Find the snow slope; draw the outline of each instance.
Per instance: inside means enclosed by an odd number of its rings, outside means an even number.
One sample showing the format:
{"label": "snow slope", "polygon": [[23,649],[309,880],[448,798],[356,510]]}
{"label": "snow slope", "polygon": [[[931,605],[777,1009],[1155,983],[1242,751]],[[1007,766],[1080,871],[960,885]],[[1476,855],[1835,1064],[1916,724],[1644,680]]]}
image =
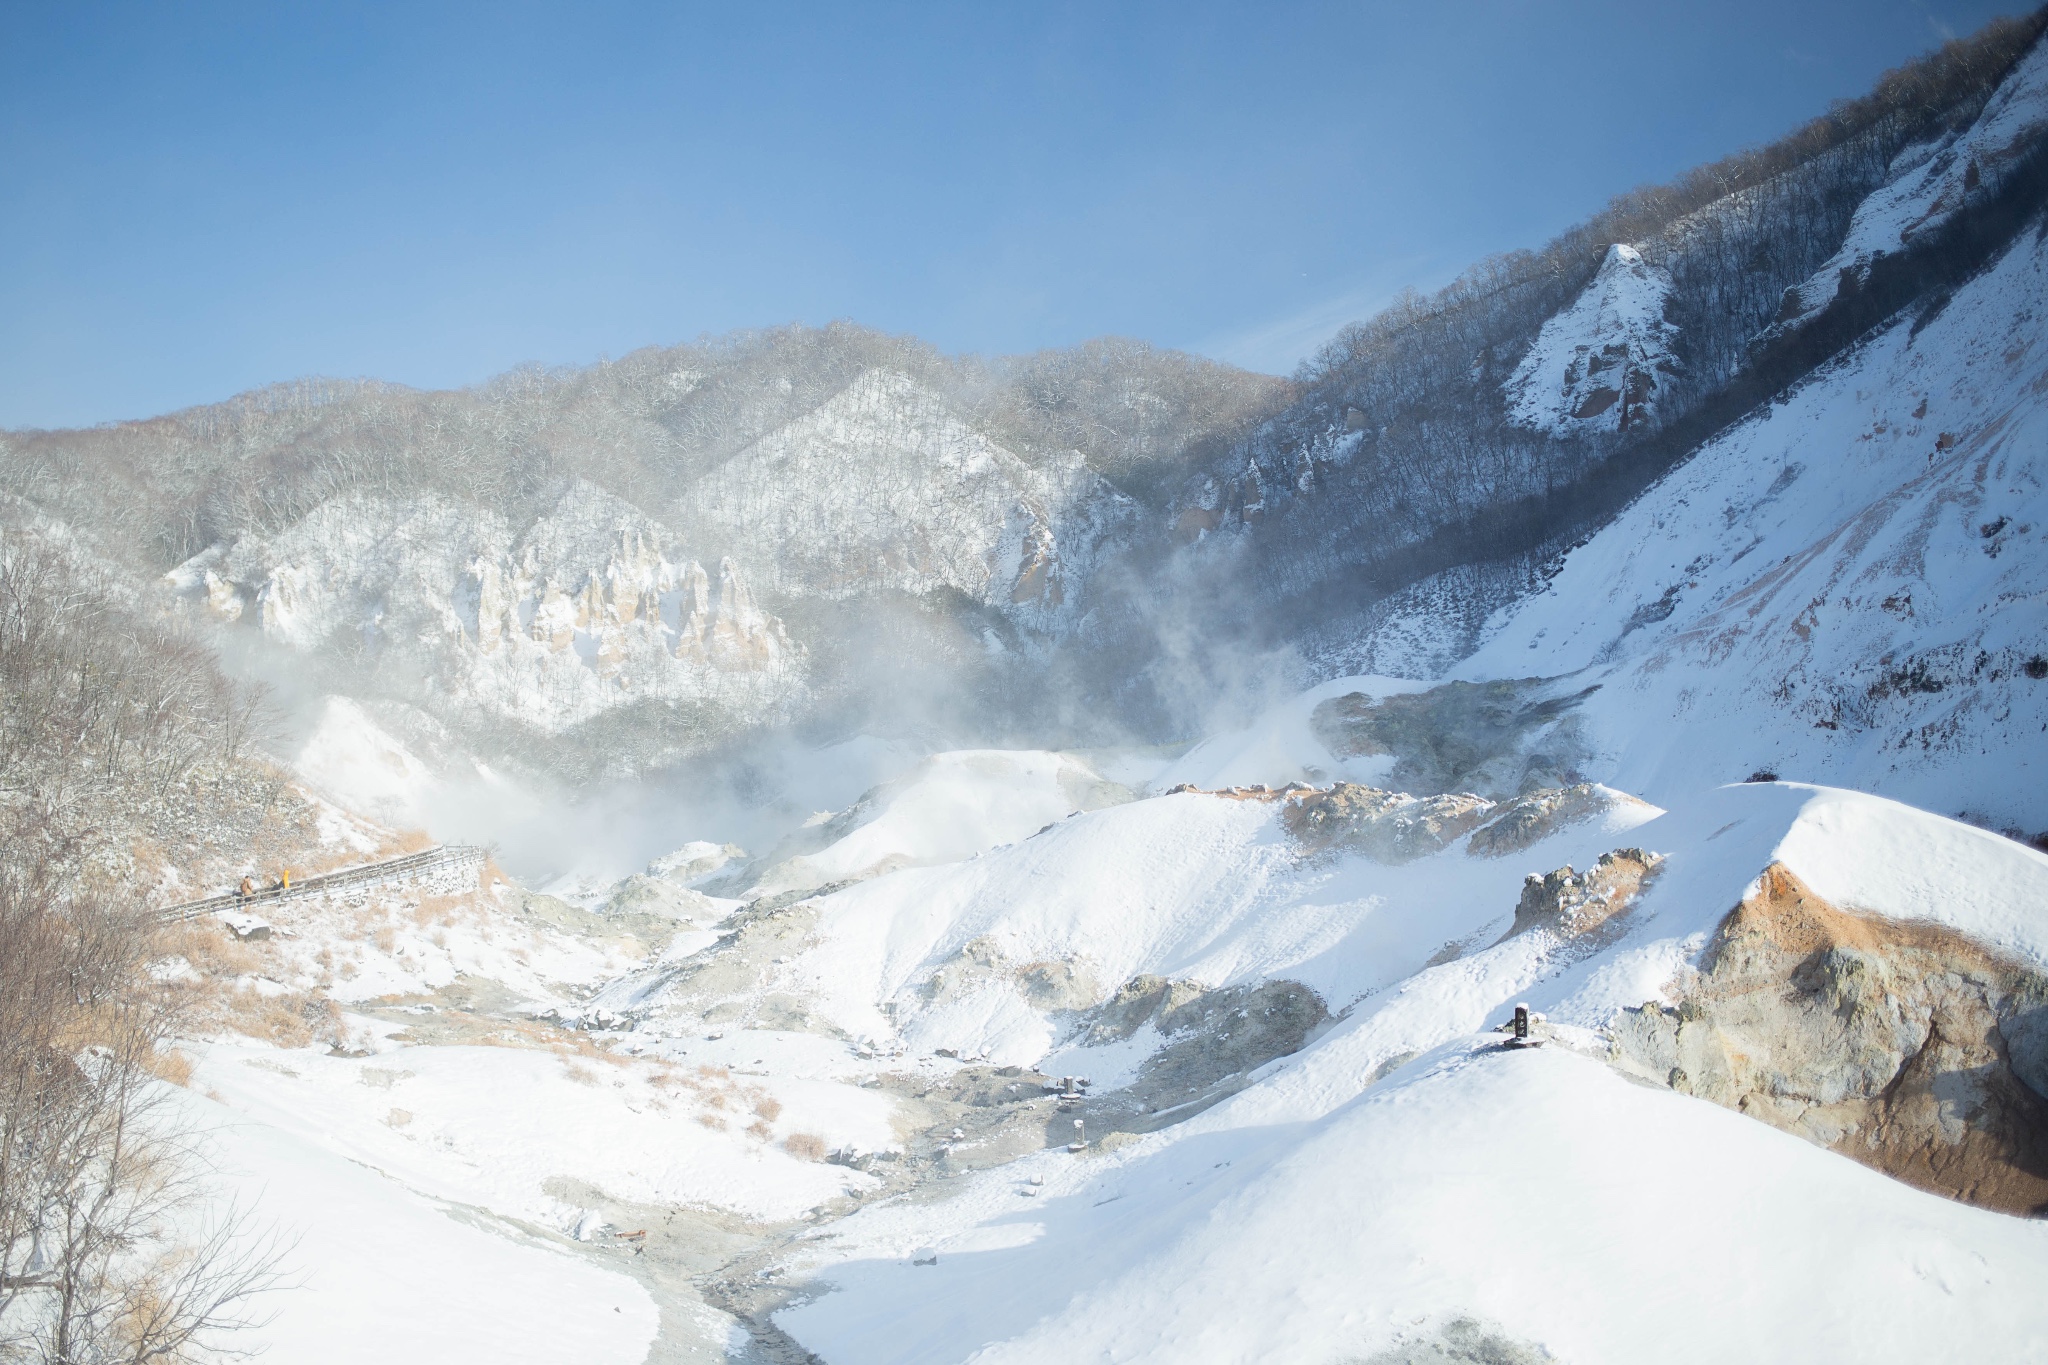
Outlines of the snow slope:
{"label": "snow slope", "polygon": [[[1099,1156],[1051,1152],[972,1177],[944,1204],[878,1205],[843,1222],[802,1263],[838,1291],[811,1298],[777,1320],[829,1361],[1351,1359],[1473,1316],[1492,1330],[1573,1361],[1921,1359],[1967,1341],[1977,1359],[2048,1359],[2048,1307],[2019,1287],[2048,1267],[2048,1228],[1927,1196],[1728,1110],[1629,1082],[1560,1045],[1539,1053],[1503,1053],[1473,1035],[1526,999],[1560,1025],[1567,1045],[1627,1006],[1656,998],[1770,861],[1782,861],[1826,895],[1869,914],[1940,921],[2037,965],[2048,965],[2048,857],[1992,835],[1879,798],[1788,783],[1718,788],[1625,835],[1666,858],[1621,935],[1592,952],[1537,932],[1419,970],[1384,951],[1358,954],[1341,969],[1354,988],[1382,969],[1392,977],[1302,1052],[1263,1067],[1255,1084],[1186,1122]],[[1451,875],[1462,851],[1430,859],[1437,925],[1484,924],[1501,891]],[[1556,850],[1539,847],[1511,867],[1544,866]],[[1184,796],[1144,802],[1139,810],[1205,800]],[[1119,925],[1128,912],[1106,905],[1101,919]]]}
{"label": "snow slope", "polygon": [[815,830],[830,842],[811,851],[765,860],[770,864],[747,894],[768,895],[871,877],[900,868],[961,861],[996,846],[1020,840],[1076,813],[1128,799],[1129,791],[1105,779],[1079,757],[1050,751],[973,750],[939,754],[870,791],[845,812]]}
{"label": "snow slope", "polygon": [[[195,1084],[220,1094],[231,1109],[309,1144],[366,1166],[421,1194],[548,1226],[572,1227],[577,1210],[548,1189],[553,1180],[579,1179],[631,1203],[693,1205],[783,1220],[868,1183],[868,1177],[844,1167],[799,1160],[774,1143],[792,1131],[816,1131],[837,1146],[884,1149],[893,1143],[887,1097],[832,1083],[752,1086],[625,1057],[566,1056],[531,1047],[404,1047],[365,1059],[331,1057],[319,1049],[286,1050],[220,1042],[203,1057]],[[776,1099],[777,1118],[758,1138],[743,1132],[761,1098]],[[715,1128],[697,1120],[705,1109],[724,1118]]]}
{"label": "snow slope", "polygon": [[[943,1211],[958,1231],[877,1220],[859,1255],[824,1272],[840,1289],[780,1315],[780,1323],[835,1365],[1034,1361],[1344,1361],[1421,1338],[1462,1317],[1573,1362],[1910,1361],[1947,1357],[1964,1341],[1974,1359],[2035,1360],[2048,1350],[2048,1313],[2030,1287],[2048,1268],[2048,1227],[1938,1201],[1724,1109],[1631,1084],[1593,1061],[1556,1050],[1512,1054],[1461,1041],[1447,1046],[1315,1122],[1233,1128],[1091,1160],[1044,1158],[1045,1196],[1019,1208],[1017,1173],[990,1174]],[[913,1264],[919,1245],[936,1250],[936,1264]]]}
{"label": "snow slope", "polygon": [[252,1334],[264,1357],[300,1365],[352,1365],[371,1360],[397,1365],[445,1365],[456,1360],[550,1365],[570,1360],[599,1365],[630,1365],[643,1359],[658,1327],[656,1306],[639,1284],[531,1240],[508,1237],[460,1217],[460,1211],[414,1194],[302,1134],[256,1122],[194,1095],[188,1102],[207,1138],[220,1184],[288,1243],[282,1266],[288,1286],[263,1297],[254,1307],[267,1320]]}
{"label": "snow slope", "polygon": [[1975,122],[1960,134],[1949,134],[1905,149],[1893,160],[1888,181],[1858,208],[1842,246],[1812,277],[1797,288],[1777,326],[1794,328],[1834,300],[1846,281],[1853,286],[1876,258],[1903,250],[1950,220],[1972,200],[1989,197],[2048,127],[2048,43],[2037,43],[1991,97]]}
{"label": "snow slope", "polygon": [[2048,552],[2048,330],[2048,242],[2030,231],[1929,320],[1902,319],[1770,409],[1714,440],[1569,557],[1546,591],[1502,613],[1487,644],[1453,673],[1471,679],[1567,674],[1603,689],[1584,708],[1602,779],[1662,802],[1710,781],[1738,779],[1757,769],[1863,788],[2033,832],[2048,827]]}

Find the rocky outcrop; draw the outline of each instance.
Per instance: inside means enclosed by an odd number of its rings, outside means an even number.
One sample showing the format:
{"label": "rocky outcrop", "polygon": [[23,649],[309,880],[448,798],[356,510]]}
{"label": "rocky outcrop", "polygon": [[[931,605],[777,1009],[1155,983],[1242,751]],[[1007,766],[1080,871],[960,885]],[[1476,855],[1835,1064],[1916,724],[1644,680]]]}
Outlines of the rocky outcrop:
{"label": "rocky outcrop", "polygon": [[759,608],[735,560],[720,560],[715,580],[700,563],[677,552],[671,533],[624,502],[588,484],[574,484],[517,538],[500,515],[427,497],[404,502],[368,496],[338,497],[274,536],[209,550],[167,576],[169,585],[184,601],[218,621],[238,623],[293,651],[323,654],[376,679],[379,690],[429,708],[453,723],[506,718],[556,733],[619,707],[647,700],[709,704],[741,719],[762,717],[804,690],[805,652],[776,617]]}
{"label": "rocky outcrop", "polygon": [[1673,283],[1666,271],[1646,260],[1635,246],[1611,244],[1596,277],[1570,307],[1548,321],[1504,387],[1512,420],[1520,425],[1564,437],[1579,431],[1623,432],[1654,419],[1661,376],[1677,372],[1672,350],[1678,332],[1664,318]]}
{"label": "rocky outcrop", "polygon": [[1305,851],[1313,853],[1335,850],[1357,853],[1383,863],[1400,864],[1435,853],[1485,820],[1494,808],[1493,803],[1469,793],[1420,797],[1341,782],[1329,790],[1291,797],[1283,808],[1283,822]]}
{"label": "rocky outcrop", "polygon": [[943,397],[897,370],[870,369],[816,409],[760,437],[709,471],[670,514],[695,540],[730,546],[763,573],[767,590],[789,597],[837,600],[879,593],[963,594],[1032,630],[1058,632],[1071,625],[1081,584],[1113,538],[1132,522],[1135,506],[1071,450],[1045,453],[1027,462],[963,417]]}
{"label": "rocky outcrop", "polygon": [[1773,864],[1717,929],[1696,969],[1674,984],[1675,1006],[1657,1001],[1623,1012],[1611,1028],[1612,1057],[1621,1068],[1743,1112],[1935,1193],[2015,1214],[2048,1211],[2048,978],[1943,926],[1862,916],[1827,903],[1782,864]]}
{"label": "rocky outcrop", "polygon": [[1132,978],[1093,1012],[1084,1037],[1092,1045],[1125,1040],[1150,1025],[1162,1037],[1162,1045],[1143,1065],[1136,1080],[1096,1110],[1097,1121],[1130,1131],[1143,1131],[1184,1120],[1244,1085],[1248,1073],[1270,1060],[1299,1051],[1330,1015],[1321,997],[1309,987],[1285,979],[1218,988],[1147,974]]}
{"label": "rocky outcrop", "polygon": [[1578,783],[1566,787],[1539,789],[1502,804],[1485,825],[1475,831],[1466,849],[1473,856],[1500,857],[1524,851],[1558,831],[1614,812],[1627,811],[1646,819],[1657,812],[1648,803],[1596,783]]}
{"label": "rocky outcrop", "polygon": [[1542,929],[1570,939],[1592,932],[1628,910],[1663,860],[1661,855],[1630,847],[1601,854],[1593,869],[1581,875],[1570,864],[1545,874],[1530,874],[1525,880],[1508,937]]}
{"label": "rocky outcrop", "polygon": [[1357,692],[1318,704],[1310,717],[1313,733],[1336,757],[1391,756],[1396,760],[1390,777],[1403,789],[1418,793],[1472,792],[1497,801],[1539,789],[1574,784],[1586,748],[1572,713],[1596,688],[1561,694],[1543,678],[1482,682],[1450,682],[1425,691],[1376,698]]}

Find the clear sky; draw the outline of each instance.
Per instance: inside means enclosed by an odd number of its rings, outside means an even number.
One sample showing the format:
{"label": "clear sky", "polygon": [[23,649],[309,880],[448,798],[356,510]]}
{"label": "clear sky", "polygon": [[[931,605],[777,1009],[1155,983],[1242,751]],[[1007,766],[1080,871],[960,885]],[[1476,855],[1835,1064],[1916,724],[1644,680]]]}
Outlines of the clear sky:
{"label": "clear sky", "polygon": [[154,414],[296,375],[372,376],[422,386],[461,385],[524,362],[576,363],[747,326],[848,318],[960,351],[1017,352],[1118,332],[1283,373],[1338,327],[1408,285],[1435,286],[1484,253],[1538,243],[1620,191],[1771,136],[1866,88],[1878,72],[2020,4],[1956,0],[1465,0],[1323,4],[1089,3],[821,4],[427,3],[110,3],[0,0],[0,427],[72,425]]}

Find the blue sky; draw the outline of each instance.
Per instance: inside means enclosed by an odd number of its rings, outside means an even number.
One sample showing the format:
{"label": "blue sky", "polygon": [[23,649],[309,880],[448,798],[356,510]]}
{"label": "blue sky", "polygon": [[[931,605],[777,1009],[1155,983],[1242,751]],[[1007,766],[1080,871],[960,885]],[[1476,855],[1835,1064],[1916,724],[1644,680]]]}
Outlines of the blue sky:
{"label": "blue sky", "polygon": [[1120,333],[1280,372],[1405,285],[1432,287],[1484,253],[1538,243],[1620,191],[1781,132],[1903,60],[2017,5],[1952,0],[1718,0],[1712,4],[1535,0],[1233,5],[1177,3],[849,5],[180,3],[0,0],[0,427],[73,425],[154,414],[296,375],[372,376],[431,387],[471,383],[522,362],[578,363],[740,327],[847,317],[959,351],[1016,352]]}

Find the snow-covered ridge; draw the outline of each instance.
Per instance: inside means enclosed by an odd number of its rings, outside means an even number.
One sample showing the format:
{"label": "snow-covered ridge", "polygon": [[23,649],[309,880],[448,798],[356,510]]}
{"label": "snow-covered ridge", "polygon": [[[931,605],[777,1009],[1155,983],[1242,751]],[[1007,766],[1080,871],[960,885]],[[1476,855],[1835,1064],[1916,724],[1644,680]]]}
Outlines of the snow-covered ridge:
{"label": "snow-covered ridge", "polygon": [[765,573],[775,592],[841,598],[888,588],[918,595],[950,587],[1037,628],[1052,628],[1078,611],[1078,592],[1108,535],[1131,515],[1128,501],[1091,470],[1076,451],[1028,464],[949,411],[943,400],[896,371],[871,371],[816,410],[765,435],[698,482],[676,514]]}
{"label": "snow-covered ridge", "polygon": [[1503,388],[1508,400],[1511,421],[1558,437],[1582,431],[1620,432],[1655,419],[1660,375],[1671,372],[1676,329],[1663,317],[1672,281],[1633,245],[1611,244],[1596,276],[1571,306],[1548,321]]}
{"label": "snow-covered ridge", "polygon": [[2048,41],[2040,41],[1990,98],[1977,120],[1965,130],[1906,148],[1893,160],[1888,181],[1859,206],[1843,245],[1812,277],[1788,293],[1775,328],[1796,328],[1833,301],[1844,287],[1854,288],[1876,258],[1904,250],[1945,224],[1974,199],[1988,198],[2048,132]]}

